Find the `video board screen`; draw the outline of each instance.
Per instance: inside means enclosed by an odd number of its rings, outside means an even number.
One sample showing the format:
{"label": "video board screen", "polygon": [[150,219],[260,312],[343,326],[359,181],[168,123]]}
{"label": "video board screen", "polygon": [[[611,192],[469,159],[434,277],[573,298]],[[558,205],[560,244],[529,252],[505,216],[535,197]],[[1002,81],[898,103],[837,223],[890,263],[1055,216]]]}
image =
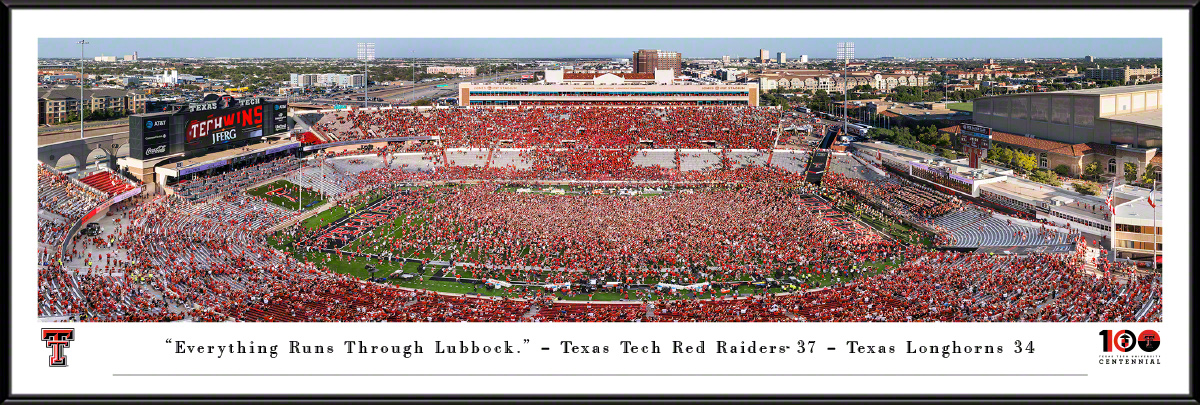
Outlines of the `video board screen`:
{"label": "video board screen", "polygon": [[962,124],[960,134],[960,144],[964,148],[973,148],[983,150],[989,150],[992,136],[991,134],[992,128],[969,124]]}
{"label": "video board screen", "polygon": [[[190,105],[185,116],[184,137],[185,149],[189,151],[205,148],[216,145],[263,136],[264,120],[264,109],[260,99],[251,98],[237,101],[238,105],[220,108],[218,102],[204,103],[198,103]],[[220,104],[232,104],[236,102],[224,102]]]}

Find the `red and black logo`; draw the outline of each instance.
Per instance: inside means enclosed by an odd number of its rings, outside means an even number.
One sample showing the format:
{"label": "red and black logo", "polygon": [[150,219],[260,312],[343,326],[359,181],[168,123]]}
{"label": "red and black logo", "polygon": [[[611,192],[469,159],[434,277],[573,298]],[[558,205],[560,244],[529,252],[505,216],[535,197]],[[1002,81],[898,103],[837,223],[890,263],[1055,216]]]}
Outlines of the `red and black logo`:
{"label": "red and black logo", "polygon": [[1118,331],[1108,330],[1103,330],[1099,333],[1103,338],[1103,352],[1131,352],[1135,346],[1148,353],[1157,350],[1161,342],[1161,338],[1157,332],[1153,330],[1146,330],[1136,335],[1130,330],[1122,330]]}
{"label": "red and black logo", "polygon": [[1138,337],[1138,345],[1144,352],[1153,352],[1159,347],[1161,339],[1157,332],[1152,330],[1144,330]]}
{"label": "red and black logo", "polygon": [[49,367],[67,367],[67,358],[62,350],[70,346],[70,342],[74,340],[74,328],[56,329],[43,328],[41,331],[41,340],[46,342],[46,346],[52,349]]}

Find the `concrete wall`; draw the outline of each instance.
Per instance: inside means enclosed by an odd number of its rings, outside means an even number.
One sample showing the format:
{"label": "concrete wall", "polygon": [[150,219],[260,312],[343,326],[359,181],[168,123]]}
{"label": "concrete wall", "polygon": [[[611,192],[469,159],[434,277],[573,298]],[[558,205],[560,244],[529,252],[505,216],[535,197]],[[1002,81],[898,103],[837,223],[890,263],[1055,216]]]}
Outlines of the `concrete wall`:
{"label": "concrete wall", "polygon": [[37,156],[39,160],[52,167],[57,167],[59,160],[68,155],[75,159],[76,166],[59,168],[64,171],[72,169],[81,170],[86,166],[88,156],[97,149],[101,149],[109,155],[108,164],[109,169],[117,170],[116,164],[117,152],[123,148],[128,150],[128,133],[116,134],[90,137],[83,139],[60,142],[39,147]]}

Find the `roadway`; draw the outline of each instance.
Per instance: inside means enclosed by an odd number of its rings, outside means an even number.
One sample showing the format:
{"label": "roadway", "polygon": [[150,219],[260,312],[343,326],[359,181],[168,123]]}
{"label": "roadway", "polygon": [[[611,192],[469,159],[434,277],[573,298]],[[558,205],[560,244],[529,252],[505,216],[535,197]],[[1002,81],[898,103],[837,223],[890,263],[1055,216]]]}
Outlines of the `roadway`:
{"label": "roadway", "polygon": [[[51,134],[38,134],[38,147],[46,145],[60,142],[81,139],[78,130]],[[128,125],[125,126],[85,129],[84,134],[85,138],[100,136],[128,134]]]}
{"label": "roadway", "polygon": [[[368,106],[386,106],[396,104],[409,104],[417,100],[438,97],[454,96],[457,92],[458,84],[464,82],[485,82],[498,81],[508,78],[518,78],[522,75],[530,74],[534,71],[519,71],[510,73],[495,75],[467,77],[453,79],[444,81],[428,82],[414,86],[410,85],[378,86],[368,92],[368,96],[383,99],[383,101],[374,101],[368,102]],[[346,95],[351,99],[327,98],[303,99],[294,99],[295,102],[317,103],[321,104],[362,105],[362,100],[355,100],[355,97],[361,97],[362,92]],[[444,88],[438,88],[437,85],[448,85]]]}

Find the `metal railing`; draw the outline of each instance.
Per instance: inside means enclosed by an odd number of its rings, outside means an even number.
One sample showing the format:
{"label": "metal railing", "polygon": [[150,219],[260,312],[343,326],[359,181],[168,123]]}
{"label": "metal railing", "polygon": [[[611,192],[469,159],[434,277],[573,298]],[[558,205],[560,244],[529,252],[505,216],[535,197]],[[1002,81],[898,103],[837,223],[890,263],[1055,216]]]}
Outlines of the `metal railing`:
{"label": "metal railing", "polygon": [[[38,128],[38,135],[42,134],[77,130],[80,128],[78,123],[73,124],[41,127]],[[84,129],[121,125],[128,123],[128,118],[123,118],[109,121],[88,122],[84,123]]]}

